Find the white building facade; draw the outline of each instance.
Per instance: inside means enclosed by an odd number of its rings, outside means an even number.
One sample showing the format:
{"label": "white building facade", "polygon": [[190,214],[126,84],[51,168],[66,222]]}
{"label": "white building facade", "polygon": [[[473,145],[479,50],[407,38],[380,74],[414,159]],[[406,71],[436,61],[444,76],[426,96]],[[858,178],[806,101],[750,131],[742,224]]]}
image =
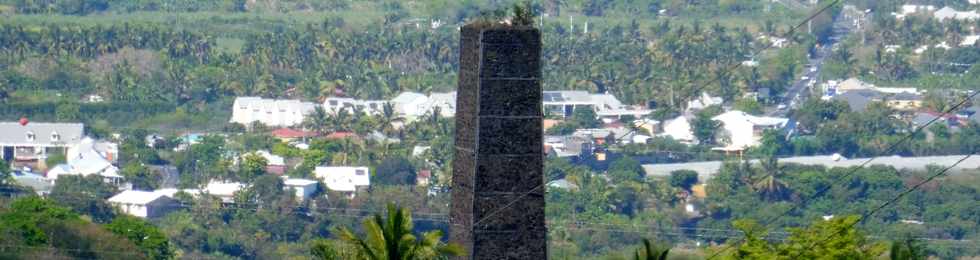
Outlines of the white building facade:
{"label": "white building facade", "polygon": [[350,193],[352,197],[359,187],[366,187],[370,185],[370,175],[368,167],[355,167],[333,166],[321,166],[315,168],[314,173],[315,177],[323,181],[327,189],[334,191]]}
{"label": "white building facade", "polygon": [[764,131],[772,129],[776,130],[781,129],[786,126],[788,119],[782,118],[754,116],[738,110],[733,110],[711,118],[716,121],[720,121],[728,139],[726,148],[735,149],[743,149],[759,145]]}
{"label": "white building facade", "polygon": [[239,97],[234,100],[231,122],[248,126],[256,122],[269,126],[278,127],[286,127],[298,125],[302,123],[306,115],[312,112],[315,108],[317,104],[295,100],[289,100],[267,99],[256,97]]}
{"label": "white building facade", "polygon": [[27,122],[23,124],[19,122],[0,122],[0,159],[11,161],[24,162],[43,162],[49,153],[63,153],[67,152],[67,148],[80,142],[83,137],[83,131],[84,125],[79,123],[41,123]]}

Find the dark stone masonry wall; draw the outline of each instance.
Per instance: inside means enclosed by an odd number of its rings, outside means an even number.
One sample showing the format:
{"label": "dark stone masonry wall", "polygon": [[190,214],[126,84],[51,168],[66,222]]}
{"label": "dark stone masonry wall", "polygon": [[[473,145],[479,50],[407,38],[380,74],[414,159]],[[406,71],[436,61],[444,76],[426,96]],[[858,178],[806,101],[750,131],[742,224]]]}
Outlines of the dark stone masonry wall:
{"label": "dark stone masonry wall", "polygon": [[541,74],[540,54],[541,50],[540,32],[535,28],[471,24],[461,28],[459,85],[457,96],[455,155],[453,170],[452,208],[450,218],[450,241],[465,246],[468,255],[460,259],[547,259],[547,249],[544,207],[542,135]]}

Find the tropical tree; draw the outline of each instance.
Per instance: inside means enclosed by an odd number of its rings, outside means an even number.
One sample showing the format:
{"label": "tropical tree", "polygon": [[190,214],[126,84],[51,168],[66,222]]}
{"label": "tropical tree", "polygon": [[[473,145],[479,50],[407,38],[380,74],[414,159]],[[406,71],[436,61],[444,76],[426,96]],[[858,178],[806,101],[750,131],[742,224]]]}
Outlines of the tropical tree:
{"label": "tropical tree", "polygon": [[747,220],[739,220],[732,223],[736,228],[742,231],[745,236],[723,259],[874,259],[884,252],[883,245],[870,240],[853,225],[859,220],[858,216],[847,216],[845,217],[837,217],[827,221],[819,220],[805,228],[790,228],[790,237],[783,242],[773,243],[766,239],[768,235],[765,228],[753,221]]}
{"label": "tropical tree", "polygon": [[652,244],[649,239],[644,238],[642,241],[643,247],[635,251],[633,259],[636,260],[666,260],[669,252],[669,248],[660,248]]}
{"label": "tropical tree", "polygon": [[458,245],[452,244],[443,244],[440,240],[443,234],[439,230],[422,233],[420,237],[416,237],[413,233],[413,222],[409,211],[391,203],[387,204],[387,218],[383,218],[379,213],[363,221],[362,228],[365,233],[365,237],[359,237],[347,228],[341,227],[336,230],[340,239],[356,248],[358,259],[371,260],[403,260],[426,259],[435,259],[464,255],[463,249]]}
{"label": "tropical tree", "polygon": [[312,113],[305,118],[304,125],[308,128],[322,133],[327,131],[331,121],[330,115],[327,112],[322,106],[316,106]]}
{"label": "tropical tree", "polygon": [[404,122],[404,118],[400,116],[395,112],[394,105],[390,103],[384,103],[381,112],[378,116],[379,121],[378,123],[381,130],[386,136],[390,136],[394,131],[394,123],[400,122]]}
{"label": "tropical tree", "polygon": [[889,250],[889,260],[919,260],[926,259],[926,256],[921,244],[920,244],[915,240],[909,237],[901,241],[897,241],[893,242]]}

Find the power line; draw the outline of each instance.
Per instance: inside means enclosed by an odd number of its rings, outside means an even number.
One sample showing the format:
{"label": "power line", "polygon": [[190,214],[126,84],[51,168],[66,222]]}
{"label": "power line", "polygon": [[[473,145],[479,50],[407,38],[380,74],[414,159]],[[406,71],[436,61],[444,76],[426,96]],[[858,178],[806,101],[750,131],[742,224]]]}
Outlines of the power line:
{"label": "power line", "polygon": [[[549,181],[541,184],[522,194],[512,201],[499,208],[492,211],[474,223],[474,226],[479,224],[500,212],[512,206],[517,202],[545,186]],[[785,33],[783,37],[790,35],[805,24],[819,15],[828,10],[833,6],[840,2],[842,0],[835,0],[811,15]],[[722,76],[741,66],[742,62],[736,62],[735,64],[728,67],[728,69],[722,70],[725,73],[719,73],[710,81],[702,85],[702,88],[715,82],[720,80]],[[776,45],[771,41],[766,47],[758,52],[762,52],[768,50]],[[630,134],[635,133],[636,128],[630,129],[630,131],[616,139],[619,140]]]}
{"label": "power line", "polygon": [[[854,167],[832,183],[817,191],[813,196],[803,199],[800,203],[796,203],[791,207],[777,216],[762,223],[763,230],[768,230],[768,226],[778,220],[784,217],[802,205],[807,205],[810,201],[819,197],[848,178],[859,170],[863,168],[879,157],[870,157],[859,165]],[[925,128],[958,109],[978,95],[980,91],[977,91],[965,98],[955,105],[947,109],[926,123],[916,128],[911,132],[887,147],[885,154],[893,153],[898,146],[903,144],[919,133]],[[735,243],[731,243],[706,259],[712,259],[745,239],[741,239]],[[762,178],[773,176],[771,173]]]}
{"label": "power line", "polygon": [[829,240],[835,236],[839,235],[843,232],[852,228],[858,223],[859,223],[900,199],[906,195],[916,190],[921,186],[932,181],[936,178],[945,174],[946,172],[972,156],[972,154],[968,154],[958,161],[947,167],[923,181],[909,188],[896,196],[892,199],[884,203],[862,215],[861,217],[852,223],[848,224],[846,228],[843,228],[827,237],[817,242],[810,245],[805,249],[801,251],[790,259],[795,259],[801,256],[805,252],[813,248],[818,245],[822,244]]}

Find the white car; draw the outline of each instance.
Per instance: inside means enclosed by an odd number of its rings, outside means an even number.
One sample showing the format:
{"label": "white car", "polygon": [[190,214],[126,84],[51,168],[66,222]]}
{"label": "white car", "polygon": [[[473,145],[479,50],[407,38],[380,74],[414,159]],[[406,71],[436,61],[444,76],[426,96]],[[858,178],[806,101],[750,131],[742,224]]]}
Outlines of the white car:
{"label": "white car", "polygon": [[809,80],[809,77],[807,76],[803,76],[802,75],[801,80],[806,81],[804,80]]}
{"label": "white car", "polygon": [[786,109],[787,106],[785,104],[781,103],[777,105],[777,110],[782,110]]}

